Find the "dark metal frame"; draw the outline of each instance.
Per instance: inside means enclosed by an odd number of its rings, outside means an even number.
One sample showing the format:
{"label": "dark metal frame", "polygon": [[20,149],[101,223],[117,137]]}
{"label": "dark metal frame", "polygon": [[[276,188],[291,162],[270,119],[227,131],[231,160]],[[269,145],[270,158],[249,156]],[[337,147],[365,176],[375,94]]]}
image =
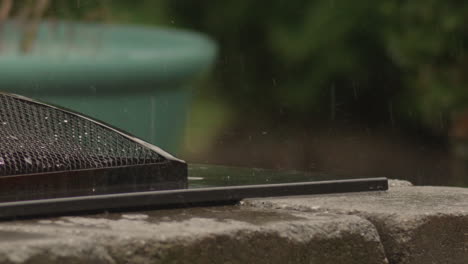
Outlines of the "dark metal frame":
{"label": "dark metal frame", "polygon": [[362,179],[327,181],[278,184],[271,184],[239,186],[204,188],[143,192],[99,195],[50,199],[0,203],[0,219],[7,219],[40,216],[72,214],[109,211],[118,211],[147,208],[187,206],[205,203],[234,203],[243,199],[253,198],[321,194],[388,190],[388,182],[386,178]]}
{"label": "dark metal frame", "polygon": [[31,174],[0,177],[0,201],[8,201],[0,203],[0,219],[6,219],[42,216],[71,214],[162,207],[173,207],[207,203],[234,203],[247,198],[275,197],[282,196],[321,194],[388,190],[388,182],[386,178],[379,178],[344,180],[252,185],[188,189],[187,164],[183,161],[176,158],[157,147],[152,145],[111,126],[76,112],[36,101],[22,96],[2,93],[26,101],[55,109],[85,119],[121,135],[161,155],[166,161],[152,164],[114,167],[107,168],[66,171],[50,173]]}

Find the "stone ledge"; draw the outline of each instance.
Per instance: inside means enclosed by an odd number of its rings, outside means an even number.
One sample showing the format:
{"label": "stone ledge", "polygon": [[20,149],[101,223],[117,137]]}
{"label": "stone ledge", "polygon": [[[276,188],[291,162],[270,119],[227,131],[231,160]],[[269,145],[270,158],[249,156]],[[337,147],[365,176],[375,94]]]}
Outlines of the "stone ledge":
{"label": "stone ledge", "polygon": [[323,195],[303,197],[297,197],[262,199],[252,199],[244,201],[245,205],[257,208],[291,210],[314,213],[329,213],[358,216],[368,220],[374,224],[378,231],[385,249],[388,260],[393,264],[407,263],[416,264],[436,263],[445,264],[468,264],[468,189],[444,187],[412,187],[400,182],[390,182],[391,189],[387,192]]}
{"label": "stone ledge", "polygon": [[419,263],[468,264],[468,189],[441,187],[412,187],[410,183],[402,181],[390,181],[391,189],[387,192],[358,193],[261,199],[250,199],[242,202],[243,206],[232,206],[163,210],[121,214],[116,213],[77,217],[67,217],[7,222],[0,223],[0,263],[248,263],[322,263],[326,264],[371,263]]}
{"label": "stone ledge", "polygon": [[388,263],[385,257],[383,248],[376,230],[370,222],[357,216],[338,215],[327,213],[312,214],[300,212],[288,212],[246,208],[232,207],[198,208],[144,212],[136,214],[111,214],[86,217],[64,217],[51,219],[5,222],[0,224],[0,263],[313,263],[333,264],[347,263],[374,264]]}

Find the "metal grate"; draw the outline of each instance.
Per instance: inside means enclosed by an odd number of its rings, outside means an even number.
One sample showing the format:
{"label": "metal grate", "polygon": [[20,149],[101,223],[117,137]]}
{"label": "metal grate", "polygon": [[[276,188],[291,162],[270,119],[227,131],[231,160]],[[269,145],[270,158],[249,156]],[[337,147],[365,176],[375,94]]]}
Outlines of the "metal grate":
{"label": "metal grate", "polygon": [[165,161],[165,158],[150,149],[131,140],[112,130],[79,116],[54,108],[5,94],[0,94],[0,176],[57,172],[73,170],[106,168],[133,165],[152,164]]}

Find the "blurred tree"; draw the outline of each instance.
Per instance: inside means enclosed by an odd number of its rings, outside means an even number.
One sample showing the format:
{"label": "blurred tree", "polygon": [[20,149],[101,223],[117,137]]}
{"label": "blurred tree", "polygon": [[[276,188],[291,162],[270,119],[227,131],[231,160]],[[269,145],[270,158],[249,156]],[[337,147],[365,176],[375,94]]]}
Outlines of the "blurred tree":
{"label": "blurred tree", "polygon": [[383,2],[381,8],[382,14],[387,20],[384,30],[385,44],[386,49],[392,60],[401,70],[405,88],[405,96],[400,106],[401,111],[409,110],[420,114],[424,123],[435,130],[445,130],[444,125],[446,119],[450,119],[451,115],[468,107],[468,79],[465,73],[468,65],[468,58],[466,54],[468,47],[468,33],[467,29],[468,21],[468,2],[455,0],[447,1],[434,0],[424,1],[420,0],[412,1],[392,1],[388,0]]}
{"label": "blurred tree", "polygon": [[383,120],[388,121],[382,115],[388,116],[388,102],[397,94],[399,79],[398,70],[391,62],[385,51],[383,39],[379,32],[384,22],[376,11],[378,7],[373,1],[365,0],[351,2],[343,0],[329,1],[271,1],[267,4],[256,1],[235,1],[231,0],[217,3],[206,1],[171,1],[171,11],[182,19],[182,25],[207,32],[220,42],[221,56],[217,70],[218,87],[224,92],[226,100],[235,106],[241,101],[243,105],[238,111],[240,118],[247,114],[253,118],[272,119],[286,119],[292,122],[303,123],[311,118],[328,119],[347,119],[354,118],[379,123]]}
{"label": "blurred tree", "polygon": [[467,77],[463,74],[466,68],[468,2],[456,0],[405,1],[393,0],[361,0],[350,2],[345,0],[285,1],[278,0],[269,2],[228,0],[214,3],[210,1],[176,0],[169,3],[168,8],[184,26],[207,32],[220,42],[222,54],[217,70],[218,87],[225,95],[225,99],[235,107],[242,101],[243,106],[236,109],[240,116],[261,117],[268,119],[277,119],[284,115],[287,119],[302,123],[314,117],[324,119],[349,119],[377,124],[399,121],[404,125],[421,123],[436,132],[446,132],[451,113],[468,105]]}

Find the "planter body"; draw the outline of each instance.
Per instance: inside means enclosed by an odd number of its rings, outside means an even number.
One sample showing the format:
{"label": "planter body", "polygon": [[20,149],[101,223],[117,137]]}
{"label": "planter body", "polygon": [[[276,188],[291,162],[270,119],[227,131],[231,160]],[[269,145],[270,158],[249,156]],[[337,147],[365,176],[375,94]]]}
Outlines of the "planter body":
{"label": "planter body", "polygon": [[63,22],[45,22],[40,27],[38,38],[31,53],[25,54],[19,53],[20,26],[13,22],[5,26],[0,45],[0,90],[27,96],[76,111],[90,116],[133,134],[170,152],[176,152],[183,134],[186,117],[191,97],[190,83],[211,65],[215,57],[216,47],[213,42],[200,34],[184,31],[159,28],[113,25],[83,24]]}

